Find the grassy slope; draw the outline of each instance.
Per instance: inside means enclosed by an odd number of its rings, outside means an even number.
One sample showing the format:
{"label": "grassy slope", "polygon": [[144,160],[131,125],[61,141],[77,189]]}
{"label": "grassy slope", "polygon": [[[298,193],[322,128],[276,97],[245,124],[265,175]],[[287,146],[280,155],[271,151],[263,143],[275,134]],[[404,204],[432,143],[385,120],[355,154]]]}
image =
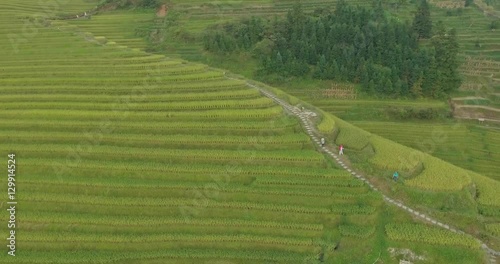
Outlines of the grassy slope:
{"label": "grassy slope", "polygon": [[[429,128],[415,131],[415,127],[407,127],[403,124],[398,122],[390,122],[390,130],[386,127],[391,118],[381,116],[388,102],[377,100],[333,100],[329,99],[318,101],[310,90],[304,93],[304,87],[309,87],[317,92],[316,86],[327,87],[325,83],[307,80],[300,82],[291,82],[292,87],[284,89],[305,99],[309,102],[326,110],[349,120],[373,120],[366,127],[371,131],[375,131],[385,137],[393,138],[398,142],[414,148],[437,156],[466,168],[481,172],[493,178],[497,178],[497,165],[492,161],[499,151],[492,140],[496,138],[496,132],[455,123],[448,124],[422,123],[416,126],[425,125]],[[204,27],[200,26],[235,18],[250,12],[257,15],[282,14],[294,3],[290,2],[272,4],[267,2],[223,3],[216,5],[203,5],[201,9],[192,7],[200,7],[199,3],[193,2],[184,2],[175,6],[171,11],[180,13],[180,28],[175,31],[193,34],[200,33]],[[249,58],[232,56],[221,58],[205,54],[200,58],[199,48],[186,41],[185,46],[178,43],[179,39],[174,39],[167,45],[169,54],[176,56],[180,54],[182,57],[200,60],[219,66],[233,69],[237,72],[251,74],[252,63],[241,64],[241,61]],[[470,194],[463,193],[456,196],[465,199],[462,204],[446,200],[438,203],[431,203],[436,199],[429,199],[425,204],[436,209],[449,208],[471,212],[477,210],[472,201]],[[422,178],[409,180],[408,184],[419,186],[427,185],[432,188],[432,178],[435,173],[440,173],[439,162],[429,161],[428,171],[420,167],[413,173],[407,175],[412,178],[418,172],[422,172]],[[446,109],[445,103],[437,101],[421,101],[417,102],[407,101],[390,102],[399,107],[409,106],[414,107],[430,107],[438,109]],[[391,159],[391,152],[387,152],[382,158],[373,157],[371,164],[386,163]],[[471,176],[461,176],[462,182],[458,181],[455,187],[451,185],[446,188],[457,189],[471,182]],[[315,2],[306,7],[310,10],[319,6],[325,6],[325,2]],[[409,16],[410,5],[404,9],[399,9],[401,17]],[[441,180],[445,182],[450,180],[456,169],[452,169]],[[463,137],[454,137],[452,141],[458,143],[450,145],[451,138],[447,138],[450,132],[452,137],[456,131]],[[391,170],[399,166],[397,160],[393,160],[394,165],[388,167],[384,165],[382,169]],[[367,169],[377,173],[385,174],[390,172],[377,169],[373,170],[369,164]],[[477,133],[488,135],[483,137],[477,137]],[[416,138],[418,139],[412,144],[408,140]],[[357,122],[358,125],[364,126],[365,122]],[[419,167],[423,165],[419,156]],[[379,119],[386,122],[372,122]],[[374,146],[383,147],[385,143]],[[409,195],[414,199],[419,196]],[[472,8],[466,12],[474,12]],[[84,28],[88,27],[84,24],[80,25]],[[442,134],[441,129],[447,132]],[[438,200],[440,195],[435,196]]]}
{"label": "grassy slope", "polygon": [[[252,94],[242,93],[240,102],[249,102],[242,111],[233,110],[238,106],[229,104],[224,110],[200,111],[197,104],[183,104],[185,109],[171,108],[175,101],[205,101],[211,92],[247,90],[246,86],[221,79],[220,73],[204,69],[193,72],[187,63],[145,53],[108,42],[100,46],[87,34],[74,34],[78,30],[63,23],[54,23],[53,27],[42,28],[14,53],[10,42],[2,42],[2,98],[16,100],[17,109],[1,109],[3,116],[9,117],[2,125],[2,154],[16,150],[23,174],[22,189],[18,194],[24,210],[19,214],[20,224],[29,231],[19,235],[18,242],[24,253],[13,261],[18,263],[83,261],[89,259],[107,261],[140,258],[144,260],[190,263],[200,258],[208,262],[223,259],[236,263],[302,262],[303,258],[314,257],[323,248],[329,252],[325,256],[331,263],[372,262],[379,254],[388,263],[395,262],[386,252],[387,246],[409,247],[433,260],[457,263],[479,262],[482,257],[480,251],[451,246],[444,247],[414,242],[399,242],[386,239],[383,227],[390,222],[411,222],[407,216],[383,207],[379,196],[368,191],[366,186],[353,182],[351,187],[341,187],[349,175],[334,168],[305,140],[296,120],[288,118],[274,107],[252,105]],[[7,12],[1,21],[3,35],[18,31],[23,22],[7,15],[16,12]],[[363,231],[377,225],[376,232],[362,239],[341,232],[339,226],[349,226]],[[37,70],[20,73],[19,70],[36,66],[43,69],[55,67],[46,74],[33,77]],[[235,99],[218,95],[217,100],[208,100],[208,106],[217,107],[220,101],[229,101]],[[285,153],[272,145],[287,145]],[[347,127],[341,120],[336,120],[337,128]],[[360,203],[367,210],[354,213]],[[164,103],[154,106],[147,106],[151,100]],[[340,246],[335,252],[330,249],[340,241]],[[148,108],[159,106],[162,110],[152,111]],[[331,207],[344,214],[331,213]],[[68,72],[69,77],[57,73]],[[149,74],[140,73],[145,68]]]}
{"label": "grassy slope", "polygon": [[[15,150],[22,175],[18,197],[23,210],[19,212],[19,234],[16,241],[21,252],[15,259],[6,259],[4,254],[0,262],[21,263],[103,261],[132,262],[136,259],[165,262],[192,263],[200,260],[208,262],[225,259],[235,263],[301,262],[305,258],[313,257],[320,249],[322,236],[330,246],[339,241],[337,225],[341,215],[330,213],[330,206],[345,211],[345,217],[357,219],[349,210],[360,202],[377,209],[381,202],[380,197],[371,195],[365,186],[357,184],[350,187],[311,185],[278,185],[259,181],[270,175],[300,182],[324,175],[326,181],[346,180],[346,175],[327,164],[297,126],[298,122],[285,116],[273,106],[252,106],[252,102],[261,95],[249,92],[242,83],[222,80],[219,73],[202,68],[193,72],[185,62],[148,54],[97,38],[97,44],[90,34],[82,34],[60,21],[51,27],[37,27],[37,33],[13,50],[11,44],[2,37],[2,85],[0,91],[3,104],[2,114],[6,119],[1,126],[2,139],[1,149],[2,155]],[[2,14],[2,36],[18,31],[24,21],[9,15],[22,8],[16,5]],[[335,255],[361,262],[373,258],[370,254],[352,258],[350,249],[342,249]],[[223,111],[197,109],[199,105],[218,106],[220,101],[228,103]],[[360,248],[371,248],[378,241],[374,238],[362,241],[355,239]],[[229,102],[236,99],[241,103],[249,102],[239,114]],[[167,81],[173,78],[190,79],[199,76],[200,81]],[[374,220],[358,224],[363,226],[376,222],[376,214],[367,213]],[[84,9],[74,2],[73,9]],[[481,258],[478,254],[471,251],[472,257]],[[37,12],[28,8],[26,15]],[[311,158],[320,162],[320,169]]]}
{"label": "grassy slope", "polygon": [[[447,121],[443,124],[443,119],[420,123],[427,127],[445,128],[446,132],[461,127],[465,134],[457,141],[434,142],[435,148],[423,148],[412,141],[415,137],[429,141],[428,134],[429,130],[414,131],[387,114],[386,110],[389,102],[370,98],[363,100],[338,100],[321,96],[321,90],[331,86],[330,82],[310,80],[290,80],[281,84],[274,85],[326,111],[349,121],[371,121],[365,126],[363,122],[356,123],[361,127],[384,137],[395,138],[397,142],[428,152],[438,157],[461,167],[498,179],[500,168],[498,162],[492,162],[500,153],[500,149],[489,140],[500,137],[500,131],[480,128],[475,122],[462,122],[458,123]],[[495,76],[500,70],[499,58],[494,57],[499,31],[489,31],[488,26],[493,19],[486,17],[475,7],[465,8],[460,15],[456,15],[456,9],[450,17],[445,9],[432,5],[432,13],[434,21],[443,20],[448,27],[457,28],[462,53],[460,57],[463,62],[461,68],[465,85],[456,96],[478,96],[490,99],[485,104],[496,108],[498,97],[491,94],[498,92]],[[207,25],[237,19],[247,14],[267,16],[283,14],[295,1],[272,2],[268,1],[254,1],[242,2],[222,1],[212,5],[202,5],[196,1],[173,3],[170,13],[179,15],[177,31],[196,39]],[[217,67],[229,69],[252,79],[257,62],[248,54],[232,55],[220,57],[204,53],[197,42],[181,40],[183,38],[174,38],[166,43],[166,53],[170,56],[180,56],[187,59],[201,61]],[[391,101],[390,105],[400,107],[434,108],[443,113],[450,112],[447,102],[425,100],[423,101]],[[412,4],[407,4],[397,9],[387,7],[388,11],[395,14],[402,19],[410,19],[416,7]],[[317,7],[333,6],[335,2],[313,1],[304,6],[310,11]],[[482,90],[474,91],[467,90],[471,84],[482,84]],[[369,1],[356,1],[351,4],[369,5]],[[475,47],[476,37],[483,43],[480,48]],[[469,113],[470,117],[481,116],[474,111]],[[496,115],[496,112],[488,111],[487,116]],[[454,144],[453,150],[448,148],[448,144]],[[412,137],[401,137],[410,133]],[[485,78],[492,74],[494,78]],[[399,134],[394,134],[398,131],[404,131]],[[392,125],[387,128],[388,121]]]}

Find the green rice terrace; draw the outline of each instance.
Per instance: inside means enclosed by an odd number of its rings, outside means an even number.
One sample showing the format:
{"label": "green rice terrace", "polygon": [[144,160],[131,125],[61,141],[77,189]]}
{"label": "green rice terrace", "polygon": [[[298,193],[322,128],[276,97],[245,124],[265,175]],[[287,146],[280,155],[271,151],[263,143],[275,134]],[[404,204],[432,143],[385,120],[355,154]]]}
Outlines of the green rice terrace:
{"label": "green rice terrace", "polygon": [[[500,57],[497,56],[500,31],[490,28],[497,18],[483,14],[482,8],[491,9],[497,7],[498,2],[493,1],[477,2],[478,6],[463,7],[463,1],[430,1],[432,21],[443,21],[447,26],[456,28],[460,47],[459,59],[463,82],[459,91],[450,102],[434,100],[423,100],[415,101],[401,100],[397,102],[370,98],[357,98],[352,85],[340,83],[310,81],[292,81],[282,85],[278,85],[280,89],[330,113],[349,121],[355,122],[357,126],[384,137],[388,137],[402,144],[429,153],[463,168],[484,174],[499,180],[500,162],[494,162],[500,159],[500,149],[497,143],[500,133],[498,129],[500,118],[499,102],[500,88]],[[103,41],[145,50],[151,49],[155,50],[155,43],[161,42],[162,53],[168,56],[196,61],[231,70],[248,78],[252,78],[257,62],[248,55],[232,55],[220,57],[214,56],[203,51],[200,39],[204,31],[208,26],[236,20],[249,15],[264,17],[284,15],[297,1],[220,1],[212,3],[206,3],[202,1],[174,1],[168,5],[167,15],[164,19],[156,17],[150,9],[101,11],[90,19],[77,19],[67,20],[60,23],[68,23],[82,34],[100,36]],[[427,129],[420,129],[417,134],[413,128],[415,123],[407,124],[393,118],[401,118],[401,112],[407,109],[418,111],[424,109],[438,116],[452,116],[460,122],[444,120],[418,122]],[[411,1],[383,1],[387,12],[401,19],[410,19],[414,12],[416,4]],[[308,1],[304,8],[308,13],[320,8],[335,6],[335,1]],[[439,139],[429,139],[429,134],[442,132],[446,131],[446,136]],[[362,6],[370,6],[372,2],[364,0],[350,3]],[[479,118],[487,122],[478,122]]]}
{"label": "green rice terrace", "polygon": [[[500,133],[472,122],[424,123],[362,118],[368,111],[362,107],[383,108],[387,101],[371,99],[320,99],[295,87],[280,89],[251,80],[244,72],[252,62],[239,68],[215,68],[201,55],[198,43],[187,41],[210,24],[232,19],[252,12],[263,16],[285,14],[295,1],[172,1],[176,11],[169,9],[165,18],[157,17],[155,8],[117,9],[96,0],[11,1],[0,0],[0,152],[5,165],[2,179],[0,229],[4,243],[0,263],[375,263],[498,263],[500,247]],[[178,14],[179,20],[168,27],[179,27],[185,42],[174,38],[165,52],[156,52],[147,38],[168,21],[170,13]],[[481,35],[484,55],[494,57],[496,46],[495,35]],[[437,100],[396,103],[446,109],[446,104]],[[500,62],[478,76],[493,74],[492,80],[497,82]],[[308,2],[307,11],[332,3],[317,0]],[[346,156],[335,156],[339,144],[346,146]],[[481,24],[488,20],[467,9]],[[401,176],[397,183],[390,178],[396,169]],[[326,138],[326,147],[317,144],[320,137]],[[494,100],[489,98],[485,106],[496,107]],[[432,152],[422,148],[421,144],[433,147]],[[366,1],[356,0],[362,5],[371,5]],[[463,55],[477,56],[471,50]]]}

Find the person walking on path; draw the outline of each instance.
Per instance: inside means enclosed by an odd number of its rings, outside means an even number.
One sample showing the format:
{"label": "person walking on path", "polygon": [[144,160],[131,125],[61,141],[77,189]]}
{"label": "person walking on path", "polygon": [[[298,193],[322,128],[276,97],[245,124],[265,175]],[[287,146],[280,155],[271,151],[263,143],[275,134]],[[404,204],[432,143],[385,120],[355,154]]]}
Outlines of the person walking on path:
{"label": "person walking on path", "polygon": [[321,138],[320,143],[321,143],[321,147],[323,147],[325,144],[325,139],[323,138]]}
{"label": "person walking on path", "polygon": [[342,144],[339,146],[339,155],[343,155],[344,147]]}
{"label": "person walking on path", "polygon": [[393,176],[393,180],[396,181],[398,180],[399,175],[397,171],[395,172],[394,172]]}

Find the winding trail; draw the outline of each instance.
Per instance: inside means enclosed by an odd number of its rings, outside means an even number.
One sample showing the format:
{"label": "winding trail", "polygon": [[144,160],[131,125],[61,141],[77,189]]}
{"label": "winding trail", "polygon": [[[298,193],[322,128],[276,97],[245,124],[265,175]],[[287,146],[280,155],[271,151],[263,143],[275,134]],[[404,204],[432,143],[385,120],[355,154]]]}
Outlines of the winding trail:
{"label": "winding trail", "polygon": [[[319,133],[315,131],[314,126],[310,119],[311,112],[302,111],[297,107],[293,106],[266,90],[248,82],[245,83],[251,87],[259,90],[262,94],[271,99],[280,105],[286,110],[299,118],[307,133],[311,138],[320,148],[324,152],[330,156],[343,168],[348,171],[351,175],[364,182],[373,190],[381,193],[385,202],[396,206],[413,215],[417,218],[428,222],[432,224],[459,234],[465,234],[465,232],[434,219],[407,206],[401,202],[393,199],[384,194],[364,177],[360,173],[355,171],[342,161],[336,153],[331,151],[325,146],[321,146],[319,137],[317,136]],[[480,244],[482,249],[486,252],[489,257],[488,261],[491,264],[496,264],[497,256],[500,256],[500,252],[494,250],[490,248],[482,241],[476,238],[476,239]],[[238,79],[235,78],[226,77],[226,78],[236,80]]]}

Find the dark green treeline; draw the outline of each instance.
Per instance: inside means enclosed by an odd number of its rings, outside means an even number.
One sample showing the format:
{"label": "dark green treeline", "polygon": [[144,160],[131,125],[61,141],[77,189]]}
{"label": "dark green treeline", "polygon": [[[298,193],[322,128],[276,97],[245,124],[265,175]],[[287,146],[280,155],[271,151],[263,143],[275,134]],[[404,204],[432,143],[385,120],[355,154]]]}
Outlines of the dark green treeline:
{"label": "dark green treeline", "polygon": [[457,59],[458,47],[455,30],[446,31],[442,24],[432,25],[428,4],[423,0],[413,22],[402,22],[385,15],[380,2],[370,9],[350,6],[342,0],[337,3],[335,11],[319,10],[309,14],[304,13],[300,5],[295,6],[283,19],[266,20],[255,17],[234,23],[209,28],[204,36],[204,48],[209,51],[221,54],[243,51],[252,51],[254,55],[260,59],[261,66],[257,73],[261,76],[274,75],[285,77],[310,75],[314,78],[359,83],[366,94],[394,97],[443,97],[458,88],[461,82],[457,71],[458,65]]}

